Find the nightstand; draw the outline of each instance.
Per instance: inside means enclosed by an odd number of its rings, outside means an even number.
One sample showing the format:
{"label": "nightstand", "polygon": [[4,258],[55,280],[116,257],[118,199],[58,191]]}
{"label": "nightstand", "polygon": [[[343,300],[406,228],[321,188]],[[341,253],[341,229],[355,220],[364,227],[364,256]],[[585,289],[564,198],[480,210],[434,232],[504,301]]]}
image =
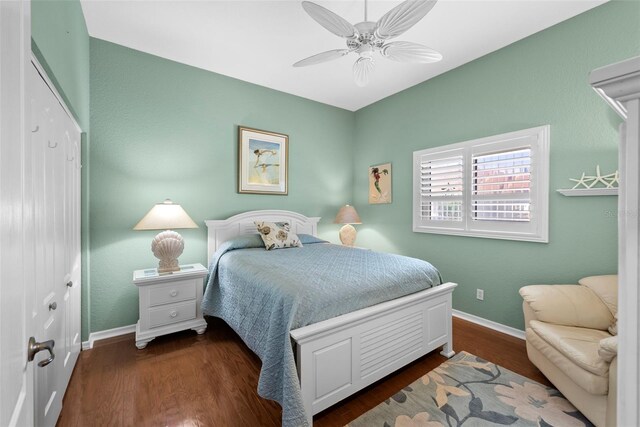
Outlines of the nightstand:
{"label": "nightstand", "polygon": [[133,271],[133,283],[139,288],[139,320],[136,326],[136,345],[139,350],[146,347],[148,343],[158,336],[188,329],[192,329],[199,334],[203,334],[207,326],[201,311],[201,302],[203,294],[203,286],[208,270],[200,264],[180,265],[181,270],[168,274],[159,275],[156,268]]}

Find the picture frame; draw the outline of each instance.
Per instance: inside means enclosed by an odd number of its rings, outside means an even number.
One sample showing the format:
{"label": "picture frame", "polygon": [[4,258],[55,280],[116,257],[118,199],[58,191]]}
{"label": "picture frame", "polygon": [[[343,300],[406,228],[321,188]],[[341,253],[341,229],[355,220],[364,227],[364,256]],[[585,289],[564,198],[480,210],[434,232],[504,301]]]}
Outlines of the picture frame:
{"label": "picture frame", "polygon": [[238,193],[245,194],[257,194],[288,195],[288,151],[289,135],[240,126],[238,126]]}
{"label": "picture frame", "polygon": [[369,194],[368,198],[369,204],[387,204],[392,203],[392,171],[391,162],[370,166],[368,169]]}

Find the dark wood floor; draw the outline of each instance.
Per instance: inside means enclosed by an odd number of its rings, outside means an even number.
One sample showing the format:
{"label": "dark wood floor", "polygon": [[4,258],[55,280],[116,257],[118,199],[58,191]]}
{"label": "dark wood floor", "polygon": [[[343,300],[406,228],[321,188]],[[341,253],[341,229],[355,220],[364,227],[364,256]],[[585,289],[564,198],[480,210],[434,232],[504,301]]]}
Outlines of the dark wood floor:
{"label": "dark wood floor", "polygon": [[[279,404],[259,398],[256,391],[260,366],[260,361],[225,323],[218,319],[210,318],[208,331],[201,337],[190,331],[157,338],[143,350],[136,350],[133,334],[100,342],[92,349],[81,353],[65,397],[59,426],[279,426],[281,414]],[[454,351],[465,350],[539,382],[550,385],[542,375],[527,359],[524,341],[454,318]],[[343,426],[437,366],[446,359],[435,351],[388,377],[314,417],[314,426]]]}

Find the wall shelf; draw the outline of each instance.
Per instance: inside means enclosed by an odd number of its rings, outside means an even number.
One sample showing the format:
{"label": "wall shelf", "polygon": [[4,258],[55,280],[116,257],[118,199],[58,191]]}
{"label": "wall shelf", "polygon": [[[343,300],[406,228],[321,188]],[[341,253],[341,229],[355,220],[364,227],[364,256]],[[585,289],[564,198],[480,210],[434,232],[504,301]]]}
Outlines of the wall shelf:
{"label": "wall shelf", "polygon": [[578,189],[558,189],[557,191],[565,196],[618,196],[618,188],[580,188]]}

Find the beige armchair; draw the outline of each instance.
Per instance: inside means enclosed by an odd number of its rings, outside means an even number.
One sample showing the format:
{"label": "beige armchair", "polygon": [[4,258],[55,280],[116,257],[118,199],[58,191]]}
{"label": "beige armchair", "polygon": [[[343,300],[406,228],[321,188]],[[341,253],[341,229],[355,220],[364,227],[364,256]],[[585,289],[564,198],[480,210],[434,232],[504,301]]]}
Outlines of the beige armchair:
{"label": "beige armchair", "polygon": [[533,285],[520,288],[520,294],[524,300],[523,304],[526,332],[526,346],[529,359],[555,386],[560,392],[596,426],[614,427],[616,422],[617,344],[617,275],[587,277],[580,280],[578,285]]}

